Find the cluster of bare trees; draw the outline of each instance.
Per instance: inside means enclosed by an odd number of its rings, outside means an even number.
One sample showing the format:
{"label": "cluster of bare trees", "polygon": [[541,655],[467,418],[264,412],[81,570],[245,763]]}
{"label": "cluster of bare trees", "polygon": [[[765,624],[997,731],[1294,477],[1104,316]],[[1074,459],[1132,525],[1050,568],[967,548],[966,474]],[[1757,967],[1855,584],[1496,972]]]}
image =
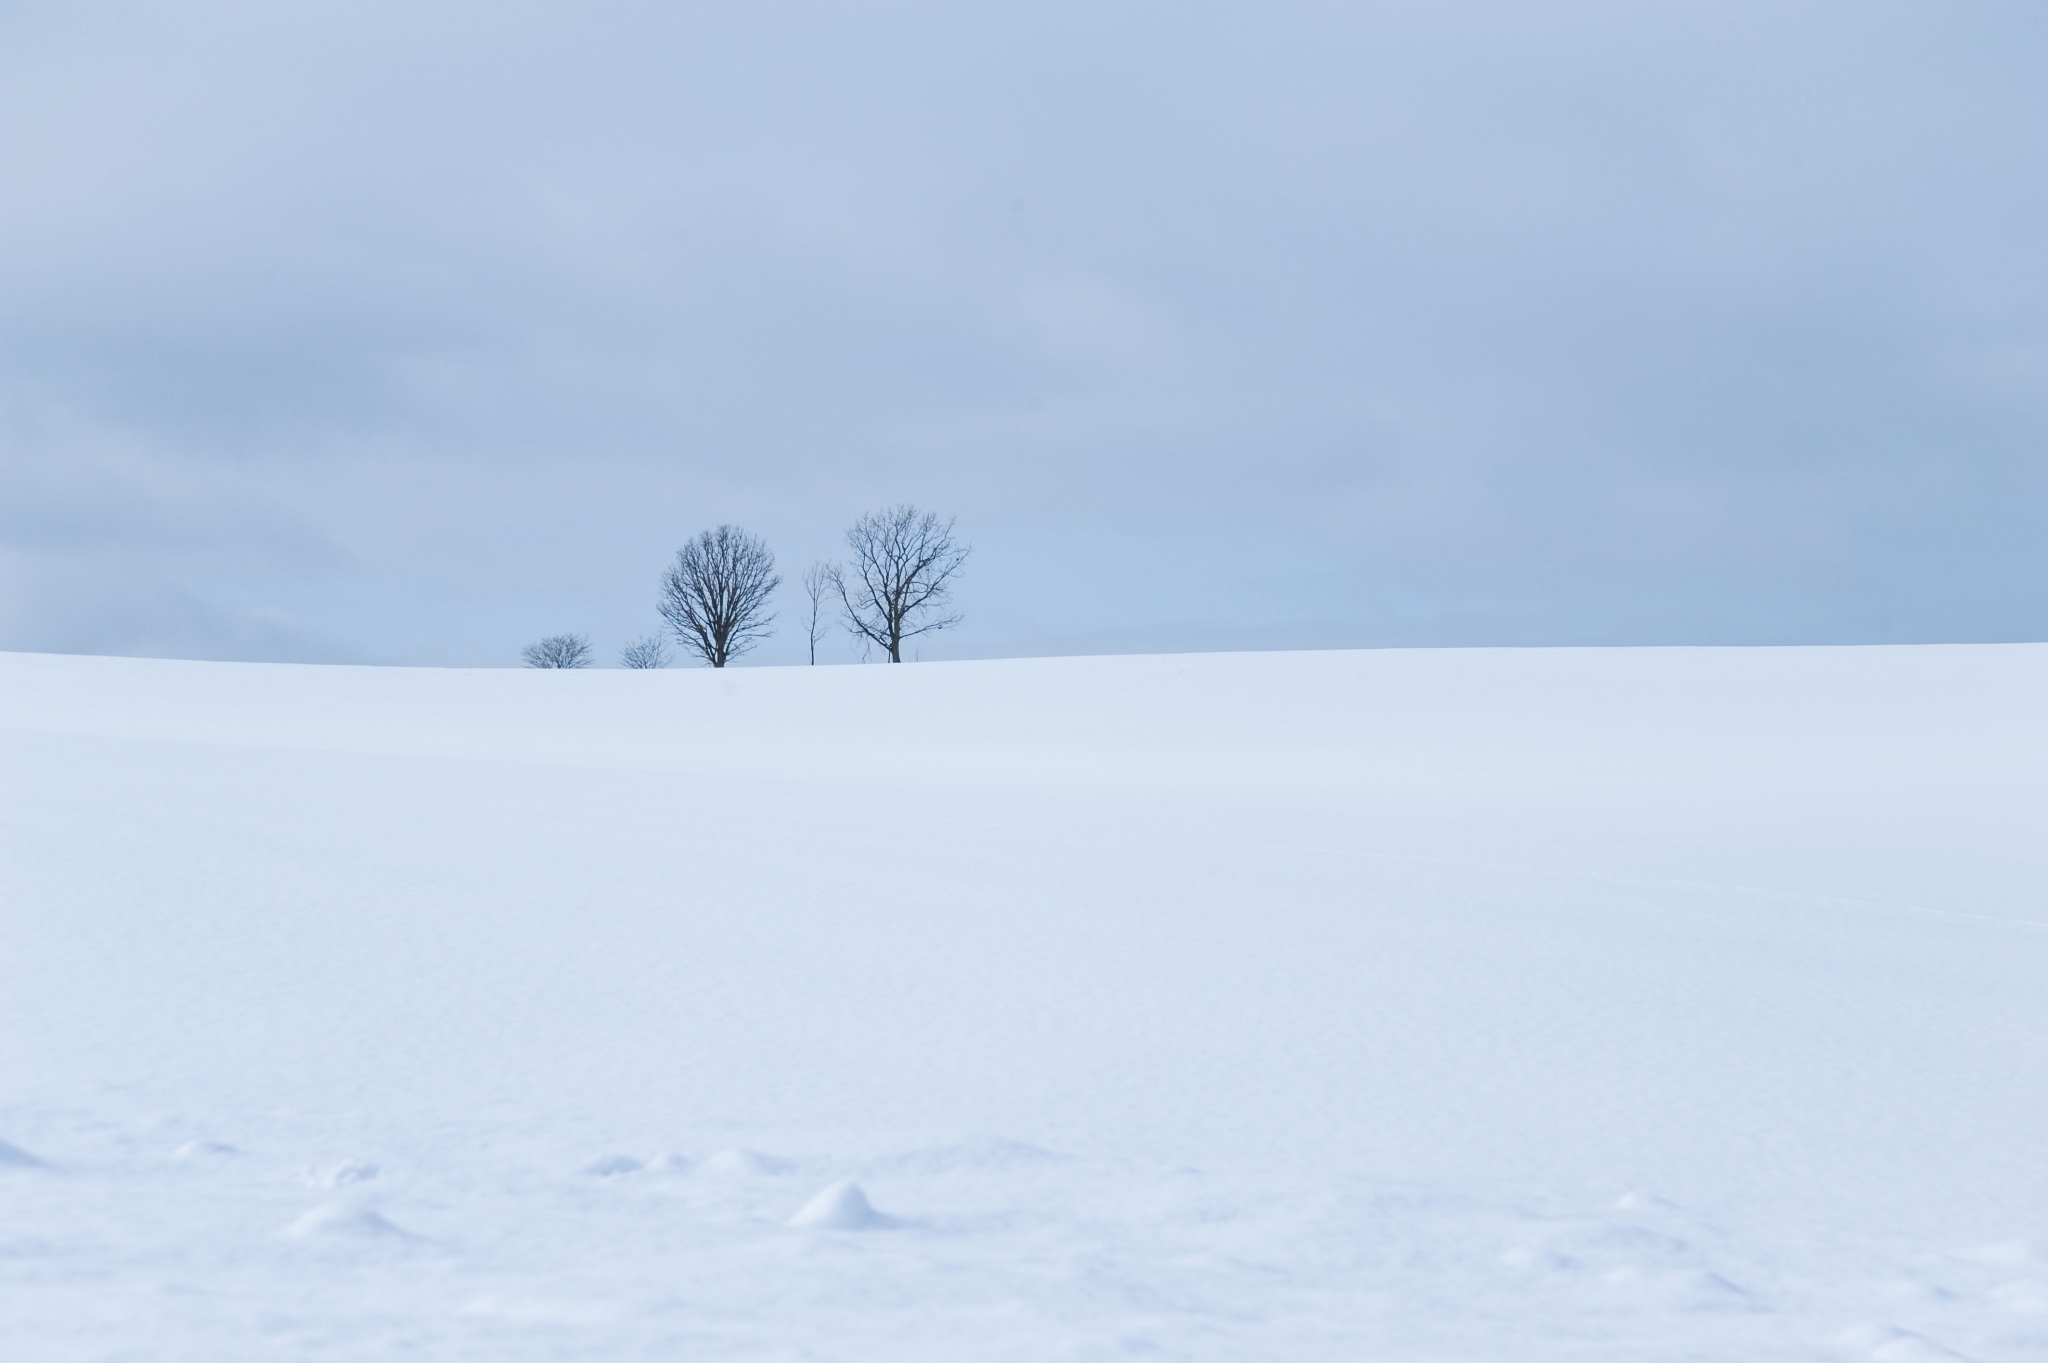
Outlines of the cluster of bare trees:
{"label": "cluster of bare trees", "polygon": [[[866,654],[881,653],[890,663],[902,662],[906,646],[919,637],[956,625],[961,618],[951,604],[951,588],[970,550],[954,538],[954,522],[903,503],[864,515],[847,532],[848,562],[816,561],[801,576],[809,662],[817,663],[817,645],[837,620]],[[729,523],[703,532],[685,545],[662,577],[658,609],[677,647],[707,665],[721,668],[772,634],[771,599],[782,581],[764,541]],[[582,635],[555,635],[528,646],[523,656],[530,667],[577,668],[590,665],[589,641]],[[661,668],[670,662],[669,640],[657,633],[628,645],[620,655],[622,667]]]}

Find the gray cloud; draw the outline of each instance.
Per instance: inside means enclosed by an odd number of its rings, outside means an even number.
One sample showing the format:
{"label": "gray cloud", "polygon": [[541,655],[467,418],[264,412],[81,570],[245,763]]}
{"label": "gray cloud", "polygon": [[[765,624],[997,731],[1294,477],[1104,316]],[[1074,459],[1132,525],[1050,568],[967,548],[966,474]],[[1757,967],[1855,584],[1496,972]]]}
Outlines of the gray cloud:
{"label": "gray cloud", "polygon": [[963,594],[970,623],[934,653],[1389,643],[1868,640],[2041,637],[2048,629],[2048,409],[2046,25],[2033,6],[767,5],[41,7],[0,15],[0,635],[0,646],[425,661],[510,661],[534,633],[588,628],[605,648],[651,627],[654,576],[683,535],[726,518],[766,533],[793,573],[869,505],[906,498],[958,513],[977,550]]}

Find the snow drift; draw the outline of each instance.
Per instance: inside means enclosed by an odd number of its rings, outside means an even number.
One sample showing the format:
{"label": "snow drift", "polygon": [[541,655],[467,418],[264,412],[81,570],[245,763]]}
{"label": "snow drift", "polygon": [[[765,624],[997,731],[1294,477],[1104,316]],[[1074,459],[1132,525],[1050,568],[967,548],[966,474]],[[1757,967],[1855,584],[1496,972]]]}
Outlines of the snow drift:
{"label": "snow drift", "polygon": [[[0,1132],[62,1173],[0,1179],[0,1320],[17,1358],[252,1356],[273,1349],[491,1359],[613,1355],[1087,1358],[1149,1349],[1180,1357],[1740,1358],[2027,1357],[2048,1342],[2048,1161],[2048,648],[1481,650],[1076,659],[860,668],[561,673],[292,667],[0,655]],[[868,1189],[904,1223],[889,1236],[803,1234],[789,1208],[838,1179],[828,1223]],[[307,1170],[376,1169],[382,1235],[347,1202],[306,1212]],[[349,1244],[346,1275],[276,1231]],[[165,1158],[202,1142],[236,1158]]]}

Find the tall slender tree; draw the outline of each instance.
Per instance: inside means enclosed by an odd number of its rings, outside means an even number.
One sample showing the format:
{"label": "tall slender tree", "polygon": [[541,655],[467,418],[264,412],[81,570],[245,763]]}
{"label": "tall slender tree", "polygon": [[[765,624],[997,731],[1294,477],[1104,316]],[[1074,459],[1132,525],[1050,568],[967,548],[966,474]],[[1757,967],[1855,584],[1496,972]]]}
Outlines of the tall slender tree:
{"label": "tall slender tree", "polygon": [[806,625],[810,664],[815,666],[817,644],[826,627],[823,617],[823,605],[825,597],[835,590],[837,570],[830,562],[819,560],[812,563],[802,575],[801,582],[806,595]]}
{"label": "tall slender tree", "polygon": [[773,618],[766,605],[781,580],[775,572],[773,556],[763,541],[728,523],[702,532],[682,548],[664,576],[659,611],[683,649],[719,669],[769,635]]}

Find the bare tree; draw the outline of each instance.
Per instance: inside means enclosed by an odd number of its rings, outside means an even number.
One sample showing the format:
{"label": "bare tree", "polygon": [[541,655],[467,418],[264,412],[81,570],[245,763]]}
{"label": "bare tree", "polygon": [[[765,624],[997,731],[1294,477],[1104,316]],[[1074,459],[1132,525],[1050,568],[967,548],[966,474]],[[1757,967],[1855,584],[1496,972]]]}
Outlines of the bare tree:
{"label": "bare tree", "polygon": [[825,598],[836,590],[837,570],[834,564],[821,560],[812,563],[805,571],[801,579],[807,602],[806,622],[810,665],[816,664],[816,646],[826,627],[822,615],[822,604]]}
{"label": "bare tree", "polygon": [[884,649],[891,663],[901,662],[904,641],[957,624],[961,617],[948,611],[951,581],[969,554],[969,547],[954,543],[952,519],[942,522],[935,516],[905,503],[864,515],[846,534],[853,561],[843,570],[833,568],[833,580],[848,628],[865,643]]}
{"label": "bare tree", "polygon": [[667,644],[658,633],[630,643],[622,649],[620,656],[621,665],[628,669],[659,669],[667,667],[671,657]]}
{"label": "bare tree", "polygon": [[681,645],[713,668],[721,668],[769,634],[773,615],[766,613],[767,603],[781,580],[773,571],[773,556],[762,541],[729,524],[705,531],[684,546],[664,576],[659,610]]}
{"label": "bare tree", "polygon": [[531,668],[552,669],[575,669],[589,667],[591,650],[587,637],[579,634],[559,634],[546,637],[525,647],[522,654],[526,666]]}

